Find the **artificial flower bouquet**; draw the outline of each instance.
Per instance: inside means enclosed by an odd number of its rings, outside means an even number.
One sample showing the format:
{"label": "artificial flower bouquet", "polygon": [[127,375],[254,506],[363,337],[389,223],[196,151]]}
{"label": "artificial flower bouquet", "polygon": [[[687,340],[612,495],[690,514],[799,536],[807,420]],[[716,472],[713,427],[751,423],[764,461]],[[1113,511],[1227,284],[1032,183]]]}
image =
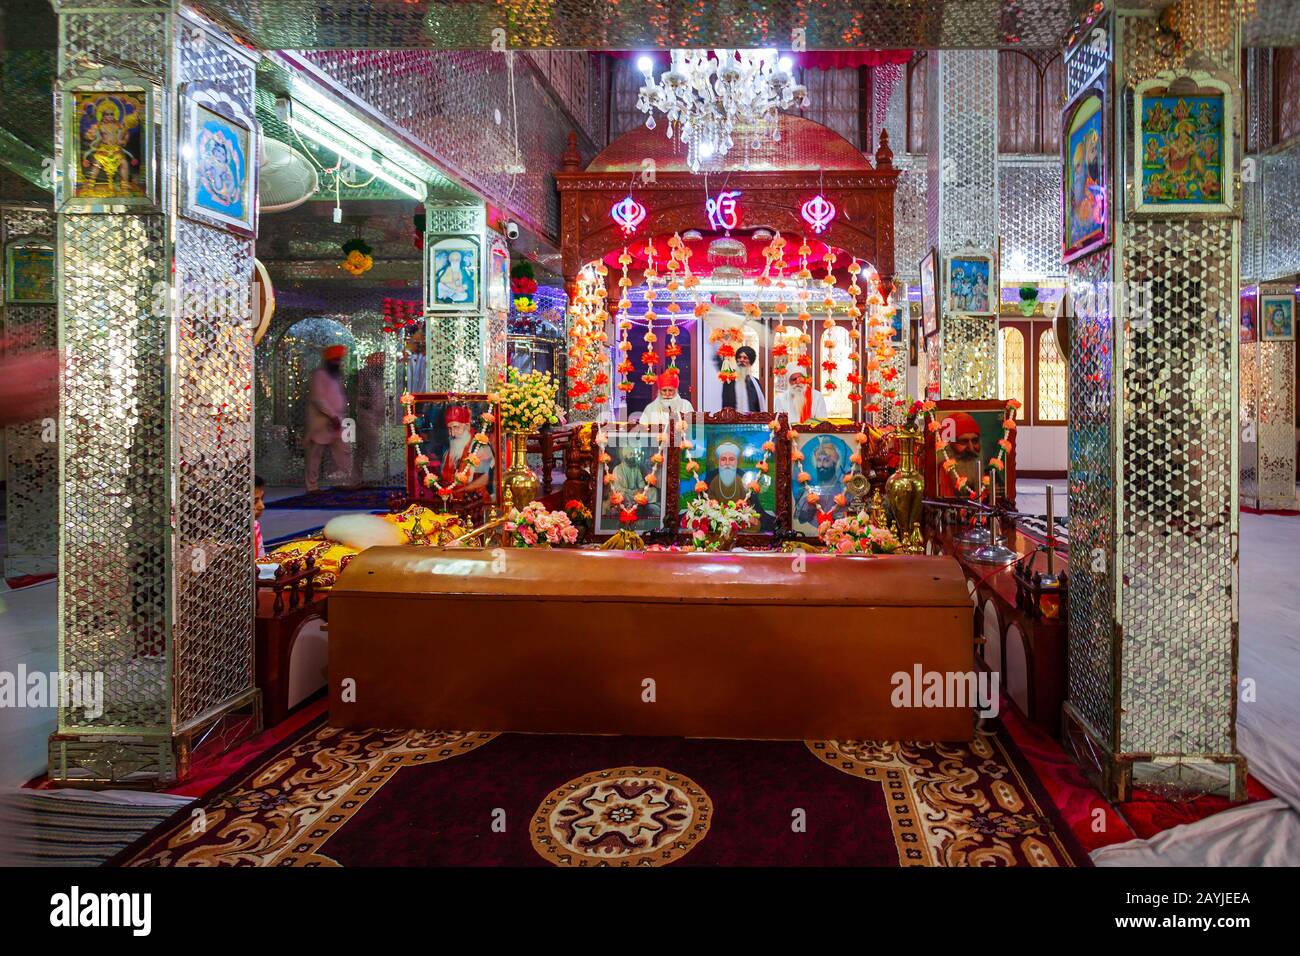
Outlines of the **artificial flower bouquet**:
{"label": "artificial flower bouquet", "polygon": [[899,540],[889,529],[871,525],[866,512],[822,523],[819,529],[819,536],[830,553],[839,554],[892,554],[899,548]]}
{"label": "artificial flower bouquet", "polygon": [[546,425],[555,425],[564,422],[564,412],[556,402],[558,385],[549,373],[538,370],[522,373],[511,366],[499,383],[496,393],[500,403],[500,417],[502,427],[506,433],[534,433]]}
{"label": "artificial flower bouquet", "polygon": [[553,545],[577,544],[578,530],[563,511],[551,512],[540,502],[534,501],[520,510],[512,510],[507,517],[504,526],[510,546],[523,548]]}
{"label": "artificial flower bouquet", "polygon": [[681,527],[691,535],[692,543],[704,550],[714,551],[728,548],[736,535],[757,525],[758,515],[754,508],[746,502],[718,501],[703,495],[697,495],[687,504]]}
{"label": "artificial flower bouquet", "polygon": [[584,536],[591,531],[594,521],[593,512],[577,499],[570,499],[565,503],[563,511],[570,521],[578,530],[580,535]]}

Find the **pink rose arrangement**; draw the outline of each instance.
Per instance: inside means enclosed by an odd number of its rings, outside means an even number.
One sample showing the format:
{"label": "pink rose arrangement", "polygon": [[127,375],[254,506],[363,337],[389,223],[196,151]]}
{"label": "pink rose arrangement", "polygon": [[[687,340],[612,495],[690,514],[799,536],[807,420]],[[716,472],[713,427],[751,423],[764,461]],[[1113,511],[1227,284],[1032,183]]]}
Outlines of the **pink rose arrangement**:
{"label": "pink rose arrangement", "polygon": [[899,547],[899,542],[894,534],[887,529],[871,525],[865,512],[821,523],[818,534],[829,552],[837,554],[893,554]]}
{"label": "pink rose arrangement", "polygon": [[563,511],[551,512],[540,502],[534,501],[520,510],[513,510],[508,516],[504,526],[505,530],[510,536],[510,545],[516,547],[532,547],[548,544],[552,545],[575,544],[578,538],[578,530]]}

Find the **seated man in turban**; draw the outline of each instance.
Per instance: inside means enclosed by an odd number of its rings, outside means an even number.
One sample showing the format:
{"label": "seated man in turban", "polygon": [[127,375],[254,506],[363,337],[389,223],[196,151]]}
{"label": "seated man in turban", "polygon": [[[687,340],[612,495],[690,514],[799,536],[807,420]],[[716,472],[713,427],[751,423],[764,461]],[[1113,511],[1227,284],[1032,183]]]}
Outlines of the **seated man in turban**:
{"label": "seated man in turban", "polygon": [[694,410],[692,404],[679,394],[679,375],[676,367],[670,367],[656,378],[657,396],[646,406],[639,419],[640,424],[652,426],[666,426],[671,422],[692,415]]}
{"label": "seated man in turban", "polygon": [[787,389],[775,395],[773,411],[786,413],[790,424],[815,420],[822,421],[829,417],[825,400],[821,392],[812,388],[809,375],[802,370],[794,369],[789,372]]}
{"label": "seated man in turban", "polygon": [[479,460],[477,466],[468,460],[473,446],[472,437],[473,431],[471,411],[467,406],[454,405],[447,408],[444,419],[448,435],[448,448],[437,466],[438,482],[444,486],[454,485],[457,472],[468,470],[470,474],[469,480],[462,484],[457,484],[455,490],[457,494],[488,488],[494,462],[491,446],[485,443],[477,447],[473,452]]}
{"label": "seated man in turban", "polygon": [[[947,458],[956,462],[956,466],[950,469],[942,467],[943,458],[941,455],[938,480],[940,497],[967,497],[972,492],[978,493],[982,491],[981,480],[987,467],[982,451],[979,426],[974,417],[965,412],[939,413],[939,436],[949,438],[949,443],[943,453]],[[957,486],[958,476],[964,476],[967,480],[959,492]]]}

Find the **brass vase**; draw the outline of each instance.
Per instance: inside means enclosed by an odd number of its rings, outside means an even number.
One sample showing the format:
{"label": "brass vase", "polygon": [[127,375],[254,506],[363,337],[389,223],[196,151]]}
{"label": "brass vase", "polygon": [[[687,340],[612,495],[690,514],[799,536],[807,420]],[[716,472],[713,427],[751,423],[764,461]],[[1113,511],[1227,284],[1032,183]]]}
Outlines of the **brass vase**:
{"label": "brass vase", "polygon": [[917,553],[922,549],[917,547],[920,537],[920,522],[924,488],[924,479],[917,466],[917,459],[922,439],[920,430],[900,427],[895,434],[897,439],[900,457],[899,466],[886,482],[886,497],[892,510],[901,552],[906,553]]}
{"label": "brass vase", "polygon": [[511,498],[515,507],[521,509],[532,502],[539,496],[541,488],[541,480],[528,466],[526,458],[527,446],[527,432],[516,432],[511,434],[511,464],[504,474],[504,487]]}

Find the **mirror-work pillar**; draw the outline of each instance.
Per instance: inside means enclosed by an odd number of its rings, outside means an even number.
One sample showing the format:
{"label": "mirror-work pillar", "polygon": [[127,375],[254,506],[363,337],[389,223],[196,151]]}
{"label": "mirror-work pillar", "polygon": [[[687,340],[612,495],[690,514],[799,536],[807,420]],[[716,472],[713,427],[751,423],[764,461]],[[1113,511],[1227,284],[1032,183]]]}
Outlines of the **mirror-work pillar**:
{"label": "mirror-work pillar", "polygon": [[[57,421],[45,418],[4,429],[5,508],[7,528],[7,552],[3,570],[5,577],[50,574],[57,570],[58,532],[58,462]],[[51,210],[30,206],[0,205],[0,250],[5,250],[12,269],[4,278],[3,333],[16,336],[24,343],[10,353],[55,348],[57,337],[56,308],[53,299],[53,256],[55,244],[55,217]]]}
{"label": "mirror-work pillar", "polygon": [[[1115,228],[1112,242],[1068,264],[1072,309],[1070,367],[1070,538],[1069,673],[1065,735],[1080,760],[1098,771],[1110,796],[1126,800],[1135,782],[1199,793],[1226,788],[1235,799],[1245,797],[1245,765],[1235,738],[1238,624],[1237,513],[1237,364],[1240,80],[1235,7],[1181,0],[1163,22],[1153,16],[1108,14],[1084,28],[1066,60],[1068,100],[1100,80],[1113,155],[1105,195]],[[1180,43],[1170,43],[1166,24],[1180,33]]]}
{"label": "mirror-work pillar", "polygon": [[[59,708],[58,732],[50,740],[50,777],[61,782],[164,784],[185,773],[192,742],[210,733],[227,738],[261,724],[253,671],[252,394],[251,284],[253,239],[213,217],[218,207],[234,214],[252,206],[252,195],[238,191],[255,169],[254,62],[244,50],[173,4],[137,2],[128,7],[84,9],[73,3],[56,3],[60,32],[56,102],[59,340],[66,362],[60,417],[60,668],[103,690]],[[188,108],[204,89],[214,110],[197,114]],[[206,193],[177,186],[192,168]],[[213,117],[221,113],[243,118],[243,130]]]}
{"label": "mirror-work pillar", "polygon": [[487,392],[506,363],[506,313],[509,307],[509,256],[503,239],[486,225],[486,208],[481,204],[441,204],[433,200],[426,204],[425,269],[426,350],[428,355],[429,390],[436,391]]}
{"label": "mirror-work pillar", "polygon": [[927,388],[931,397],[949,399],[997,399],[998,230],[999,226],[997,141],[998,119],[998,51],[943,50],[930,52],[930,80],[927,84],[926,140],[928,144],[927,227],[930,245],[938,249],[940,335],[927,343]]}

